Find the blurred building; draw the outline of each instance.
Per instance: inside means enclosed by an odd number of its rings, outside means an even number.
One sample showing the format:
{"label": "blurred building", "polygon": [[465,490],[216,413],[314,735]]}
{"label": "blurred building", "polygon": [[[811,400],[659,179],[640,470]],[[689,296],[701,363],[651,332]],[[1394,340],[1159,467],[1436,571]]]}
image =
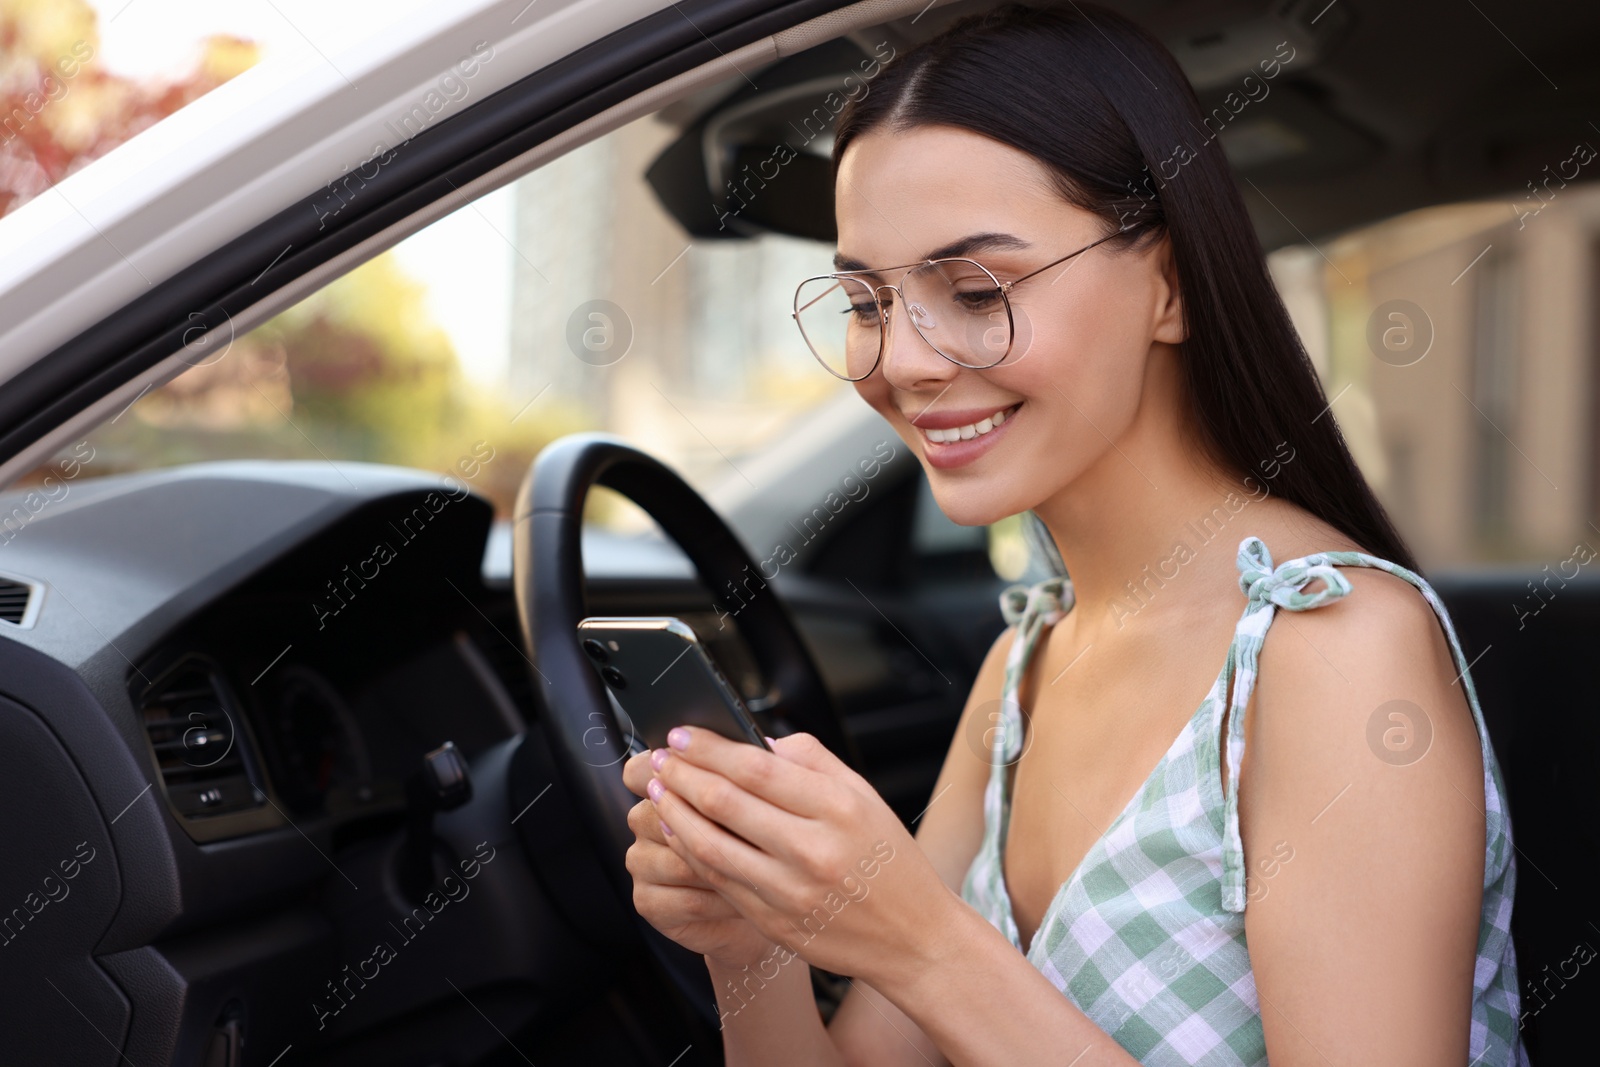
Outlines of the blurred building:
{"label": "blurred building", "polygon": [[774,236],[755,240],[691,240],[663,210],[642,175],[676,131],[645,117],[536,171],[516,184],[516,238],[509,389],[517,396],[533,397],[545,388],[541,403],[578,407],[604,428],[645,445],[703,486],[739,476],[738,459],[771,440],[791,418],[841,388],[810,357],[790,317],[793,288],[801,278],[828,270],[833,249],[818,243]]}
{"label": "blurred building", "polygon": [[1426,567],[1508,560],[1562,562],[1581,541],[1600,550],[1600,376],[1595,300],[1600,284],[1600,187],[1569,185],[1548,198],[1455,205],[1419,211],[1357,231],[1320,247],[1287,249],[1272,256],[1275,275],[1322,375],[1332,408],[1366,474]]}

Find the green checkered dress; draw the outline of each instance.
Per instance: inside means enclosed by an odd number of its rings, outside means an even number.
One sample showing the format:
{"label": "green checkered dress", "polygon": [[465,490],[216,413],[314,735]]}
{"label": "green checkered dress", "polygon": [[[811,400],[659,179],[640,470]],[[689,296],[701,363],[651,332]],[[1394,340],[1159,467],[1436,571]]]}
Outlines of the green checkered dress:
{"label": "green checkered dress", "polygon": [[[1224,666],[1204,701],[1146,781],[1053,899],[1026,954],[1028,959],[1098,1025],[1145,1065],[1265,1065],[1265,1041],[1245,931],[1246,873],[1238,825],[1237,786],[1244,742],[1243,711],[1255,682],[1258,655],[1277,607],[1299,612],[1339,599],[1353,588],[1335,566],[1371,566],[1401,577],[1417,586],[1439,617],[1461,672],[1482,745],[1487,825],[1483,896],[1471,1016],[1471,1067],[1527,1067],[1520,1039],[1517,967],[1509,930],[1516,871],[1502,779],[1462,651],[1444,606],[1426,580],[1405,568],[1360,552],[1322,552],[1274,566],[1265,543],[1252,535],[1241,542],[1236,561],[1247,602]],[[963,897],[1022,950],[1001,868],[1008,820],[1007,768],[1020,757],[1024,729],[1016,694],[1043,629],[1055,623],[1074,604],[1070,581],[1062,576],[1006,589],[1000,600],[1006,620],[1019,628],[1006,665],[1000,727],[993,732],[992,771],[984,798],[986,834],[961,888]],[[1226,792],[1220,781],[1219,739],[1230,678],[1236,674],[1226,746],[1229,768]],[[1325,588],[1308,594],[1303,587],[1320,577]]]}

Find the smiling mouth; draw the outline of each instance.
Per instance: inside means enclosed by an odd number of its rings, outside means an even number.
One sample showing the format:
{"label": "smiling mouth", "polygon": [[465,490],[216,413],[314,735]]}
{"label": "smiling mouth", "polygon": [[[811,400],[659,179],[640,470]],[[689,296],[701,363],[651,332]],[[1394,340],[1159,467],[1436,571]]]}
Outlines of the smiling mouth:
{"label": "smiling mouth", "polygon": [[927,442],[935,444],[946,444],[964,440],[969,440],[989,433],[1001,425],[1021,407],[1020,402],[997,410],[981,420],[961,426],[942,429],[936,428],[918,428]]}

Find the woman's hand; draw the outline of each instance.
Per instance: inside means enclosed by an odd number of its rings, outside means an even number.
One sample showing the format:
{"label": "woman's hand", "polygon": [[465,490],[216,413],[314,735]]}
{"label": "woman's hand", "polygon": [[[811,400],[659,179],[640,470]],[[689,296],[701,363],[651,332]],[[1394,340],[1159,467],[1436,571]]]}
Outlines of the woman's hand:
{"label": "woman's hand", "polygon": [[854,976],[890,978],[928,949],[946,906],[959,903],[898,818],[872,787],[810,735],[799,734],[773,741],[777,754],[695,727],[680,727],[669,733],[670,748],[649,754],[658,785],[647,786],[661,822],[671,830],[667,847],[701,883],[711,886],[753,924],[764,938],[826,970]]}
{"label": "woman's hand", "polygon": [[[644,799],[630,811],[628,821],[637,838],[626,854],[626,865],[634,880],[633,902],[637,911],[661,933],[690,950],[737,969],[767,957],[775,948],[756,928],[670,849],[652,801]],[[633,757],[624,765],[624,782],[632,792],[644,798],[654,773],[648,752]]]}

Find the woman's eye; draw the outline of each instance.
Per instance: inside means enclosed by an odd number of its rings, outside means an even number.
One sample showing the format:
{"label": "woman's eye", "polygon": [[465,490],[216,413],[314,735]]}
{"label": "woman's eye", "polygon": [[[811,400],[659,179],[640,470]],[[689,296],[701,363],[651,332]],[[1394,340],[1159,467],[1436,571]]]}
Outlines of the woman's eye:
{"label": "woman's eye", "polygon": [[852,315],[862,321],[876,321],[877,315],[877,305],[871,301],[862,303],[853,303],[845,310],[845,314]]}
{"label": "woman's eye", "polygon": [[987,312],[1001,305],[1001,292],[995,288],[990,286],[981,289],[959,290],[954,293],[954,298],[959,308],[972,313],[982,313]]}

